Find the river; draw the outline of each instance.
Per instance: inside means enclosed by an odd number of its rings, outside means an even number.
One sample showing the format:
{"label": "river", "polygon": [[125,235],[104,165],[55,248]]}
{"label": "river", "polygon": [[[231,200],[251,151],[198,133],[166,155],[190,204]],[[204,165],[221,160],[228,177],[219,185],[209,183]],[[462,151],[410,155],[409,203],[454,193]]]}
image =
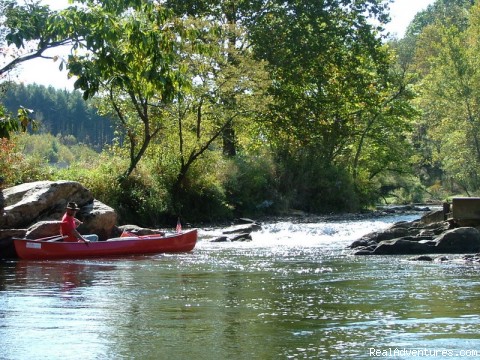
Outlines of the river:
{"label": "river", "polygon": [[265,224],[262,231],[253,233],[253,241],[237,243],[215,243],[207,240],[216,230],[200,231],[201,238],[194,250],[189,253],[107,259],[41,262],[12,260],[0,262],[0,359],[195,359],[369,359],[377,357],[408,359],[472,358],[480,356],[480,265],[457,262],[417,262],[405,257],[371,256],[352,256],[346,248],[352,241],[371,231],[384,228],[399,220],[413,220],[412,216],[395,216],[378,219],[297,224],[282,222]]}

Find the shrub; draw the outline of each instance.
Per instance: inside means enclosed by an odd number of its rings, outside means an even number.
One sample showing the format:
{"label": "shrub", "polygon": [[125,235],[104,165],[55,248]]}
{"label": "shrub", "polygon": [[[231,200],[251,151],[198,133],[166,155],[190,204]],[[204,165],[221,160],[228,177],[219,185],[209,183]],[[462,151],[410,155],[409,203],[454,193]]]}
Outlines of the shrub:
{"label": "shrub", "polygon": [[335,212],[356,211],[360,209],[362,205],[356,192],[354,184],[350,176],[346,170],[333,165],[325,164],[310,153],[298,154],[297,157],[285,156],[281,159],[276,161],[282,166],[279,175],[280,180],[279,187],[280,191],[284,196],[290,208],[301,210],[313,213],[326,213]]}
{"label": "shrub", "polygon": [[248,157],[244,156],[239,156],[229,162],[228,171],[228,175],[224,185],[228,201],[234,210],[236,216],[254,216],[277,213],[282,209],[284,205],[278,192],[278,185],[276,173],[276,168],[271,157],[266,154],[260,154]]}

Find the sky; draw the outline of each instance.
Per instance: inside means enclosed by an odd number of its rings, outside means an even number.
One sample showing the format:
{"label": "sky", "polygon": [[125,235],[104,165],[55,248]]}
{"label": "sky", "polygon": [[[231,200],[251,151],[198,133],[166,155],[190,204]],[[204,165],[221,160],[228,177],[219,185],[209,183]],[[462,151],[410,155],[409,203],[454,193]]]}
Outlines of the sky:
{"label": "sky", "polygon": [[[53,62],[53,60],[43,59],[36,59],[28,61],[20,66],[16,71],[14,76],[14,80],[26,83],[35,83],[46,86],[52,86],[59,89],[73,90],[74,79],[67,79],[67,70],[59,71],[59,62]],[[423,10],[429,5],[435,2],[435,0],[396,0],[390,5],[391,15],[391,22],[386,26],[386,30],[398,38],[402,38],[405,32],[407,27],[417,12]],[[66,4],[66,0],[43,0],[43,2],[49,5],[53,9],[58,9],[62,3]],[[47,55],[57,55],[58,50],[54,49]]]}

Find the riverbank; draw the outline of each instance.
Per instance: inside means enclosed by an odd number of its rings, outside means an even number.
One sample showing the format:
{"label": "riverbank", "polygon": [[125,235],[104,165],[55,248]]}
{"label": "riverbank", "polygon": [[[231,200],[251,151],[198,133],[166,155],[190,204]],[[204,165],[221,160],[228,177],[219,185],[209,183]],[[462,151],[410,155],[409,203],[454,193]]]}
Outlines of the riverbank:
{"label": "riverbank", "polygon": [[357,213],[341,213],[319,214],[312,214],[300,211],[292,211],[284,214],[276,215],[265,215],[257,217],[253,219],[247,218],[240,218],[228,221],[216,221],[205,223],[189,224],[189,226],[206,229],[227,227],[244,223],[254,222],[260,224],[267,223],[290,222],[295,224],[308,223],[351,221],[374,219],[403,215],[418,215],[420,217],[425,214],[436,209],[441,208],[441,205],[391,205],[387,206],[379,206],[374,210],[367,210]]}

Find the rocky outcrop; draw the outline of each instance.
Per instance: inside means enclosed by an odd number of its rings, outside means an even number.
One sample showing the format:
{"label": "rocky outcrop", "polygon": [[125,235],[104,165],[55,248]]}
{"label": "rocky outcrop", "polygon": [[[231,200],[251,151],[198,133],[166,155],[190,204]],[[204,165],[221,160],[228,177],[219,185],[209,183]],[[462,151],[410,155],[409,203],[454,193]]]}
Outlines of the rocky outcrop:
{"label": "rocky outcrop", "polygon": [[480,231],[475,228],[471,227],[462,227],[450,230],[449,230],[437,237],[435,241],[436,253],[475,253],[480,251]]}
{"label": "rocky outcrop", "polygon": [[0,219],[0,228],[26,228],[36,222],[47,220],[59,220],[65,211],[66,206],[69,201],[74,201],[83,209],[83,207],[93,202],[94,198],[90,191],[77,182],[69,181],[39,181],[37,182],[26,183],[3,190],[4,200],[5,206],[3,215]]}
{"label": "rocky outcrop", "polygon": [[222,230],[222,235],[214,238],[210,242],[234,242],[251,241],[252,239],[251,233],[262,229],[261,225],[253,220],[247,221],[244,219],[240,219],[241,224],[231,226]]}
{"label": "rocky outcrop", "polygon": [[119,237],[123,232],[127,232],[140,236],[158,234],[163,234],[166,232],[161,229],[157,229],[143,228],[136,225],[123,225],[121,226],[115,227],[112,233],[113,238],[114,237]]}
{"label": "rocky outcrop", "polygon": [[431,254],[454,254],[475,253],[480,251],[480,231],[474,227],[457,227],[456,223],[451,221],[441,221],[444,217],[437,212],[432,212],[424,215],[421,219],[411,222],[403,222],[397,223],[384,231],[371,233],[364,236],[351,244],[350,248],[355,249],[355,255],[409,255],[414,254],[418,255]]}
{"label": "rocky outcrop", "polygon": [[64,213],[68,202],[73,201],[77,203],[81,210],[75,216],[84,223],[78,229],[80,233],[85,234],[96,233],[102,241],[106,239],[111,235],[117,221],[116,212],[110,207],[94,199],[91,192],[78,182],[70,181],[40,181],[20,185],[2,190],[4,208],[0,218],[0,243],[5,249],[9,246],[13,237],[37,238],[51,236],[59,234],[60,228],[60,220]]}
{"label": "rocky outcrop", "polygon": [[112,208],[95,199],[90,203],[88,203],[81,208],[77,216],[84,223],[78,227],[79,232],[83,234],[97,234],[102,241],[110,237],[111,237],[113,229],[117,221],[117,214]]}
{"label": "rocky outcrop", "polygon": [[59,220],[54,220],[50,221],[40,221],[34,224],[27,229],[26,229],[25,233],[23,237],[30,239],[33,239],[47,237],[59,234],[59,232],[61,221]]}

